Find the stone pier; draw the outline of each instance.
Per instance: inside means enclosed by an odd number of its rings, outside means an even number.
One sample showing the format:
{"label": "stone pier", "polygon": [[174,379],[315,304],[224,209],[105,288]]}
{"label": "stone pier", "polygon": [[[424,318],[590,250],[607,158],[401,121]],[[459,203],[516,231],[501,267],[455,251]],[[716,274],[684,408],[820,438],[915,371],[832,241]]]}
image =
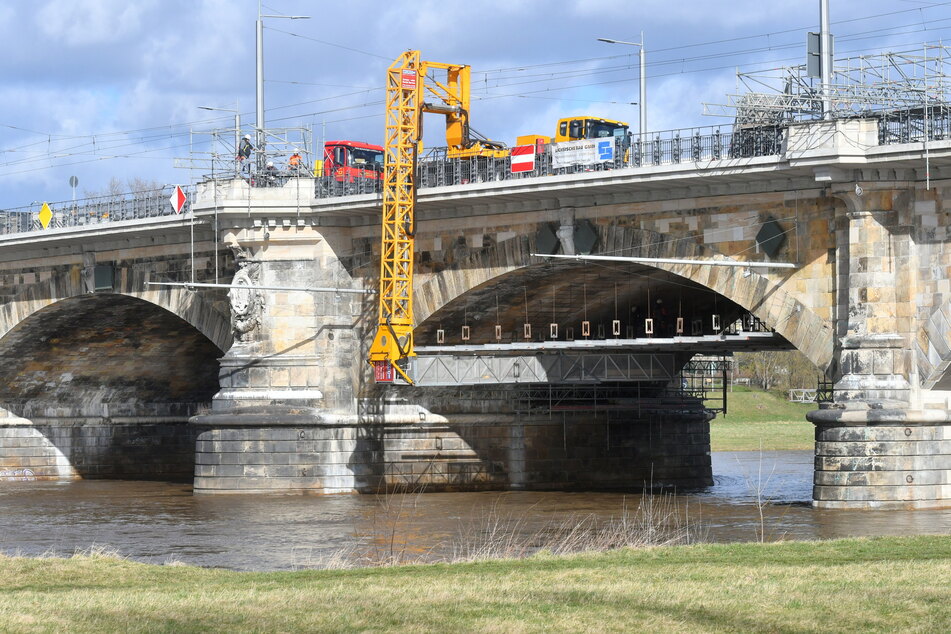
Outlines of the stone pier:
{"label": "stone pier", "polygon": [[814,505],[820,508],[929,508],[951,506],[951,421],[946,394],[924,385],[915,346],[923,342],[925,350],[939,346],[947,350],[948,332],[935,332],[919,341],[919,320],[932,308],[921,304],[929,285],[947,286],[947,277],[935,279],[936,269],[918,243],[929,234],[925,227],[938,225],[935,201],[927,190],[851,184],[836,191],[847,207],[838,220],[837,376],[834,387],[834,401],[807,415],[816,426]]}

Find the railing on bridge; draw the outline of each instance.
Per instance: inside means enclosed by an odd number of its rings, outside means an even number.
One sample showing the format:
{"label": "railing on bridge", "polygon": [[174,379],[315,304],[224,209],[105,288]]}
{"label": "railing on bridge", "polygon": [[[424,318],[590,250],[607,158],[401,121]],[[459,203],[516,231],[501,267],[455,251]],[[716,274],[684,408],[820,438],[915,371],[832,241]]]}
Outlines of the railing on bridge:
{"label": "railing on bridge", "polygon": [[[615,140],[611,159],[591,164],[580,164],[555,167],[550,143],[535,154],[534,170],[512,174],[510,157],[465,159],[448,159],[444,148],[436,148],[420,160],[416,184],[421,188],[531,179],[554,175],[579,174],[625,168],[709,162],[716,160],[780,155],[784,150],[786,127],[771,125],[722,125],[673,130]],[[242,178],[253,187],[281,187],[296,180],[302,185],[314,183],[314,196],[321,199],[381,192],[382,180],[378,178],[337,179],[333,174],[313,179],[310,167],[310,155],[306,134],[299,139],[271,140],[267,155],[237,162],[229,152],[215,154],[212,160],[216,167],[203,180],[221,181]],[[50,227],[74,227],[141,218],[168,216],[175,213],[169,201],[173,186],[167,185],[157,190],[117,194],[50,204],[53,214]],[[937,104],[864,115],[878,119],[880,145],[931,141],[951,138],[951,106]],[[0,235],[43,230],[38,215],[42,202],[0,211]],[[300,166],[290,169],[284,156],[296,149],[303,155]],[[260,162],[275,159],[280,165],[273,170],[261,169]],[[193,198],[195,186],[187,188],[189,203]]]}
{"label": "railing on bridge", "polygon": [[[625,168],[680,164],[699,164],[717,160],[781,155],[785,148],[786,126],[745,124],[691,128],[652,133],[643,137],[635,135],[627,139],[616,139],[612,158],[601,162],[555,167],[550,143],[535,154],[533,171],[512,173],[510,157],[478,157],[471,159],[455,159],[447,157],[445,148],[435,148],[420,160],[417,173],[417,187],[423,188],[530,179],[547,176],[586,173]],[[951,107],[937,105],[926,108],[897,110],[869,115],[879,121],[879,141],[881,145],[951,139]],[[356,178],[352,180],[338,180],[331,175],[318,180],[315,193],[317,199],[364,194],[380,194],[383,182],[377,178]]]}
{"label": "railing on bridge", "polygon": [[[552,144],[543,145],[535,154],[533,171],[512,173],[511,157],[477,157],[469,159],[448,158],[446,148],[433,148],[420,160],[417,170],[417,187],[424,188],[491,182],[523,180],[555,175],[577,174],[626,168],[688,163],[700,163],[723,159],[778,155],[782,152],[784,129],[776,126],[743,127],[735,130],[730,126],[710,126],[666,131],[615,139],[611,158],[600,162],[560,165],[554,160]],[[320,198],[379,193],[383,190],[380,178],[346,178],[329,175],[317,180],[315,195]]]}
{"label": "railing on bridge", "polygon": [[945,105],[930,105],[892,110],[878,115],[879,134],[879,143],[883,145],[943,140],[951,138],[951,106]]}
{"label": "railing on bridge", "polygon": [[[108,223],[130,220],[175,215],[170,199],[175,186],[167,185],[159,189],[103,196],[79,200],[48,203],[52,214],[47,229],[69,227],[96,226]],[[5,210],[0,210],[0,235],[31,232],[45,230],[39,218],[43,203],[35,202],[28,206]],[[186,193],[186,203],[182,211],[183,215],[188,213],[195,193],[195,186],[182,187]]]}

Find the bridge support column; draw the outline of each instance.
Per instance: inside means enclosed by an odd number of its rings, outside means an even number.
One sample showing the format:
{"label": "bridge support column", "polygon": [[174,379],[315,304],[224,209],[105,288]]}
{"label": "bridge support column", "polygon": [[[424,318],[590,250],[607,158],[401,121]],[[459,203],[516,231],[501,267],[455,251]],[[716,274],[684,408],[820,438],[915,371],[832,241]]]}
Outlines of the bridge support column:
{"label": "bridge support column", "polygon": [[238,268],[229,296],[236,342],[220,362],[220,391],[214,396],[212,412],[191,419],[198,428],[194,488],[196,493],[272,492],[277,493],[351,493],[358,487],[354,455],[358,442],[355,390],[359,374],[360,352],[355,330],[362,306],[362,295],[350,293],[257,290],[253,287],[318,288],[352,288],[354,283],[324,234],[311,227],[299,225],[243,229],[225,237],[234,246]]}
{"label": "bridge support column", "polygon": [[618,490],[639,492],[647,488],[688,488],[712,485],[709,427],[710,413],[702,409],[699,402],[687,405],[674,399],[651,398],[634,405],[637,392],[594,395],[596,390],[559,385],[546,397],[547,388],[511,386],[493,387],[429,388],[419,399],[428,414],[425,421],[387,428],[383,442],[386,467],[384,482],[388,488],[416,490]]}
{"label": "bridge support column", "polygon": [[[837,236],[838,249],[837,354],[839,376],[834,386],[834,401],[807,416],[816,426],[816,448],[813,505],[820,508],[931,508],[951,505],[951,420],[946,409],[923,408],[913,349],[918,274],[912,232],[898,223],[898,213],[891,210],[892,191],[839,194],[847,203],[850,212],[840,220]],[[865,211],[870,203],[888,211]]]}
{"label": "bridge support column", "polygon": [[809,418],[816,426],[816,453],[813,505],[820,508],[901,509],[951,507],[951,425],[946,412],[933,410],[885,409],[873,410],[825,409],[810,413]]}

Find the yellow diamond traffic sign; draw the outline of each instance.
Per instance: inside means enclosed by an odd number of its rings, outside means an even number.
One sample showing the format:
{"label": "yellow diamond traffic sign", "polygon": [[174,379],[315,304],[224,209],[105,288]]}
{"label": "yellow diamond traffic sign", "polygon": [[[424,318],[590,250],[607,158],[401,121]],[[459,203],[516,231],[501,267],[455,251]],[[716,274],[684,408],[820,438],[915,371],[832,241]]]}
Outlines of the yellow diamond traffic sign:
{"label": "yellow diamond traffic sign", "polygon": [[41,209],[39,213],[39,219],[44,229],[48,228],[53,216],[52,212],[48,204],[44,202]]}

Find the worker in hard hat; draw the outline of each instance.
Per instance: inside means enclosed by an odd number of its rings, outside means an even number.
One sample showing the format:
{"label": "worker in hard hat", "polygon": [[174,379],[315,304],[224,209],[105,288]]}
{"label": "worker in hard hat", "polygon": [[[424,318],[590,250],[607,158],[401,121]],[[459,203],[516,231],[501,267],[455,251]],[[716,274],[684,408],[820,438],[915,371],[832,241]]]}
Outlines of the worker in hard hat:
{"label": "worker in hard hat", "polygon": [[264,172],[267,186],[269,187],[278,186],[278,171],[274,165],[273,161],[267,161],[266,166]]}
{"label": "worker in hard hat", "polygon": [[249,159],[254,148],[249,134],[246,134],[242,139],[239,147],[238,154],[239,158],[242,160]]}
{"label": "worker in hard hat", "polygon": [[300,170],[302,163],[302,158],[297,148],[295,148],[292,155],[288,158],[288,167],[290,172],[294,174],[298,174]]}
{"label": "worker in hard hat", "polygon": [[[240,166],[245,160],[250,158],[254,148],[251,139],[251,135],[245,134],[239,145],[237,159]],[[246,169],[250,170],[250,163],[247,163]]]}

